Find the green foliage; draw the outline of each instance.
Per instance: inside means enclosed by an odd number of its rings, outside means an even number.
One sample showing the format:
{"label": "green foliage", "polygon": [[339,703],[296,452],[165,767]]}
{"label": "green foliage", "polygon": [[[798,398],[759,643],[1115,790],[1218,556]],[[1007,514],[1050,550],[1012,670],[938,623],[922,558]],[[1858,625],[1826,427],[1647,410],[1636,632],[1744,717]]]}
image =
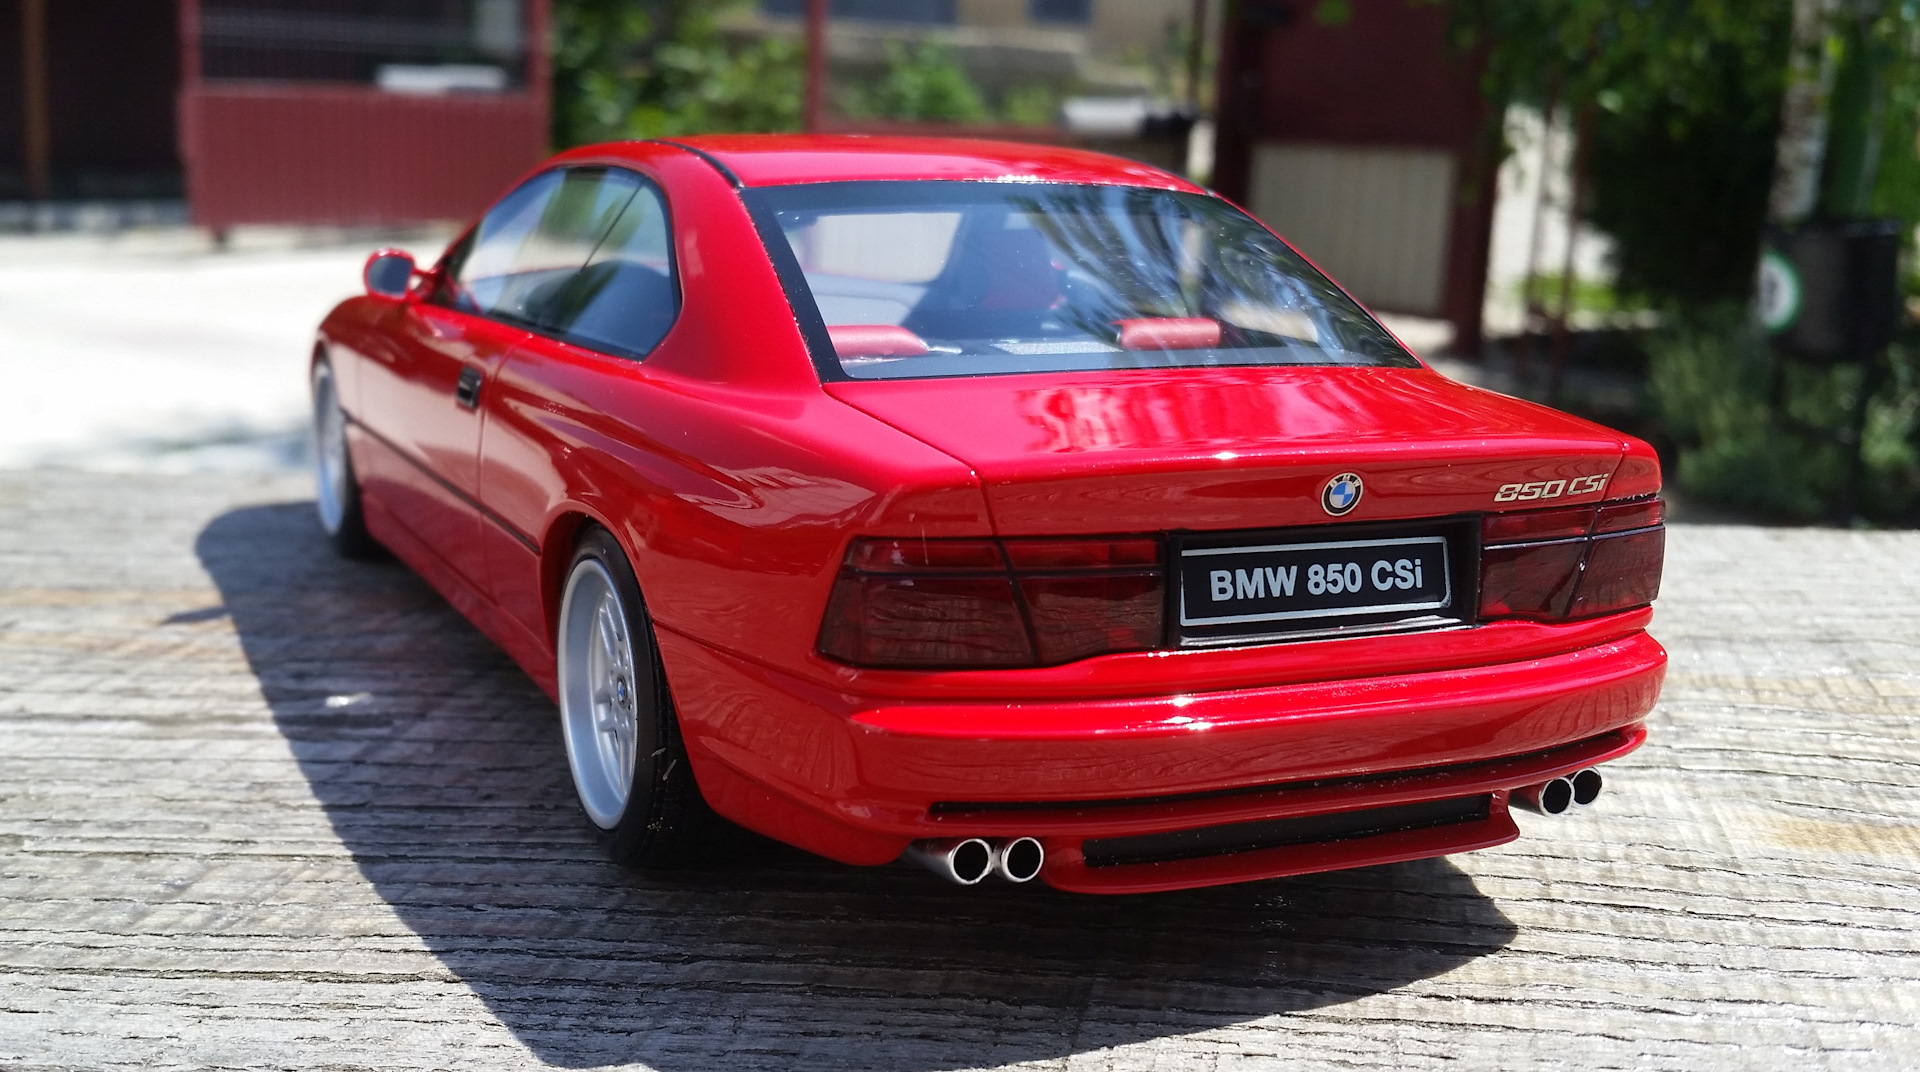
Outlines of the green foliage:
{"label": "green foliage", "polygon": [[1453,32],[1461,45],[1486,50],[1484,88],[1492,100],[1594,108],[1589,210],[1594,224],[1617,240],[1619,290],[1667,305],[1703,306],[1743,298],[1749,290],[1772,170],[1773,140],[1790,36],[1791,0],[1526,0],[1454,0]]}
{"label": "green foliage", "polygon": [[1048,126],[1054,122],[1059,109],[1060,101],[1059,94],[1051,87],[1041,84],[1032,84],[1012,87],[1005,92],[1001,104],[1001,117],[1005,122],[1019,126]]}
{"label": "green foliage", "polygon": [[[1827,515],[1839,493],[1848,461],[1847,448],[1826,430],[1845,428],[1862,373],[1858,366],[1816,367],[1788,361],[1775,366],[1766,342],[1743,307],[1734,304],[1698,314],[1651,338],[1650,397],[1679,454],[1677,478],[1682,489],[1706,501],[1786,518],[1812,520]],[[1866,517],[1895,520],[1911,513],[1920,489],[1920,459],[1912,441],[1920,404],[1920,357],[1906,344],[1892,353],[1893,376],[1869,407],[1862,506]],[[1776,397],[1773,376],[1780,376]]]}
{"label": "green foliage", "polygon": [[1312,13],[1313,21],[1325,26],[1334,27],[1345,25],[1352,17],[1352,8],[1348,0],[1322,0],[1315,7]]}
{"label": "green foliage", "polygon": [[1723,80],[1725,109],[1720,116],[1702,116],[1658,97],[1630,106],[1623,98],[1615,108],[1596,106],[1589,159],[1587,219],[1615,240],[1616,290],[1657,305],[1695,308],[1742,300],[1750,294],[1772,175],[1776,123],[1760,95],[1772,91],[1745,66],[1746,58],[1730,50],[1710,49],[1702,63],[1717,68]]}
{"label": "green foliage", "polygon": [[793,40],[770,36],[730,49],[715,35],[709,40],[664,43],[655,54],[650,91],[642,95],[629,115],[626,136],[646,138],[715,131],[786,131],[799,129],[804,91],[804,48]]}
{"label": "green foliage", "polygon": [[[1779,106],[1789,73],[1793,0],[1451,0],[1455,38],[1485,55],[1485,88],[1491,100],[1592,111],[1587,217],[1615,240],[1616,294],[1659,310],[1671,327],[1650,339],[1650,399],[1679,453],[1680,485],[1706,499],[1783,516],[1813,518],[1832,508],[1850,454],[1836,433],[1849,427],[1862,372],[1856,367],[1820,368],[1784,361],[1777,370],[1745,309],[1772,182]],[[1916,114],[1920,112],[1920,0],[1834,4],[1830,54],[1837,60],[1821,204],[1829,214],[1889,214],[1920,223],[1920,155],[1916,155]],[[1920,485],[1915,414],[1920,408],[1920,346],[1910,337],[1888,355],[1894,372],[1869,405],[1863,510],[1880,518],[1911,515]]]}
{"label": "green foliage", "polygon": [[[1636,299],[1623,297],[1610,282],[1576,275],[1573,280],[1570,305],[1571,311],[1604,314],[1642,311],[1647,307]],[[1535,275],[1535,297],[1557,307],[1563,276],[1559,271],[1543,271]],[[1516,280],[1512,286],[1517,299],[1525,301],[1525,280]]]}
{"label": "green foliage", "polygon": [[779,37],[733,42],[721,31],[719,16],[747,0],[554,0],[554,138],[562,146],[620,138],[643,138],[709,131],[761,131],[798,129],[802,96],[803,59],[800,45]]}
{"label": "green foliage", "polygon": [[925,39],[912,48],[890,41],[886,47],[887,65],[881,76],[870,84],[847,87],[841,95],[841,103],[848,116],[905,120],[938,120],[976,122],[987,120],[991,114],[981,95],[959,63],[953,49]]}
{"label": "green foliage", "polygon": [[[1569,102],[1597,101],[1610,112],[1641,113],[1663,103],[1676,122],[1770,118],[1783,83],[1792,0],[1527,0],[1453,0],[1451,6],[1455,39],[1466,48],[1487,50],[1484,84],[1490,99],[1540,102],[1556,94]],[[1739,100],[1726,100],[1726,72],[1732,66],[1750,83]]]}
{"label": "green foliage", "polygon": [[1920,220],[1920,187],[1913,139],[1916,109],[1920,107],[1920,2],[1862,4],[1840,8],[1831,26],[1828,54],[1836,61],[1830,100],[1826,163],[1822,176],[1820,204],[1826,213],[1842,216],[1893,214],[1912,223]]}

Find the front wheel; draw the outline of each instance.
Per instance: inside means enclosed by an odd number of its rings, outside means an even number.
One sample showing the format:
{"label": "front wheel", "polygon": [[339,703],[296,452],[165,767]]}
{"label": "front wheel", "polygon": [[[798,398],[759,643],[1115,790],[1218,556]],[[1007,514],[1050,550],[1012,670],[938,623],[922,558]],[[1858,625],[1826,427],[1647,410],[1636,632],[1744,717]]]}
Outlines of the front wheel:
{"label": "front wheel", "polygon": [[347,558],[362,559],[378,556],[380,548],[365,526],[359,487],[347,448],[345,415],[339,401],[337,383],[329,362],[323,359],[315,364],[312,375],[313,419],[313,449],[316,483],[316,507],[322,525],[337,552]]}
{"label": "front wheel", "polygon": [[583,811],[601,834],[615,862],[634,867],[659,867],[682,861],[690,851],[701,804],[686,759],[651,625],[628,560],[610,534],[596,525],[583,534],[570,567],[562,600],[556,647],[561,722],[571,774]]}

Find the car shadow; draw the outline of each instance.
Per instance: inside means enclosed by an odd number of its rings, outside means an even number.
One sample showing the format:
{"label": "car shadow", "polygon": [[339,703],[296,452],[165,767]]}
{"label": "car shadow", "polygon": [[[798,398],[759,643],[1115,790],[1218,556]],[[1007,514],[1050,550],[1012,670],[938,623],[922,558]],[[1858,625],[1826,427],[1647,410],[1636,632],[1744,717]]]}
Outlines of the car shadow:
{"label": "car shadow", "polygon": [[198,536],[196,552],[217,586],[278,728],[362,875],[414,933],[542,1062],[571,1068],[638,1061],[661,1069],[844,1067],[933,1070],[1050,1059],[1347,1002],[1433,977],[1506,946],[1515,926],[1452,863],[1436,860],[1167,895],[1103,898],[1001,884],[962,890],[910,866],[846,868],[733,829],[719,834],[707,863],[670,874],[637,874],[606,863],[574,802],[552,704],[500,653],[402,565],[337,560],[302,503],[240,508],[213,519]]}

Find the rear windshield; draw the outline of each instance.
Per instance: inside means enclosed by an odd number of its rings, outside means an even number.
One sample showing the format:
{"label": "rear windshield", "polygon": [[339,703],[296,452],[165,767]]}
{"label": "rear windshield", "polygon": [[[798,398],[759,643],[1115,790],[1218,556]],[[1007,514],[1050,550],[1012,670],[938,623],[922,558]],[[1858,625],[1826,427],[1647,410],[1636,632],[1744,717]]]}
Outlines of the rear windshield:
{"label": "rear windshield", "polygon": [[1253,220],[1219,199],[1195,194],[1131,187],[1020,183],[900,181],[828,183],[754,189],[745,192],[823,375],[833,379],[893,379],[1080,370],[1212,366],[1311,365],[1418,367],[1418,362],[1337,287]]}

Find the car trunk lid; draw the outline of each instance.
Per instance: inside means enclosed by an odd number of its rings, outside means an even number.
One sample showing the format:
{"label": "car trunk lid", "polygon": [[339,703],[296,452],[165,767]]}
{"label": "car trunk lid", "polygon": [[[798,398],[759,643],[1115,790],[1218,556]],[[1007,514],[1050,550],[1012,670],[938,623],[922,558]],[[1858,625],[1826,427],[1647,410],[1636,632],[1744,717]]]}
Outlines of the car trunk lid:
{"label": "car trunk lid", "polygon": [[1626,437],[1570,415],[1455,382],[1425,369],[1292,367],[1187,369],[828,383],[829,394],[969,464],[982,482],[999,533],[1007,536],[1252,529],[1324,524],[1337,519],[1322,501],[1329,483],[1345,472],[1359,475],[1361,500],[1336,520],[1358,522],[1447,516],[1518,507],[1584,503],[1600,499],[1627,446]]}

